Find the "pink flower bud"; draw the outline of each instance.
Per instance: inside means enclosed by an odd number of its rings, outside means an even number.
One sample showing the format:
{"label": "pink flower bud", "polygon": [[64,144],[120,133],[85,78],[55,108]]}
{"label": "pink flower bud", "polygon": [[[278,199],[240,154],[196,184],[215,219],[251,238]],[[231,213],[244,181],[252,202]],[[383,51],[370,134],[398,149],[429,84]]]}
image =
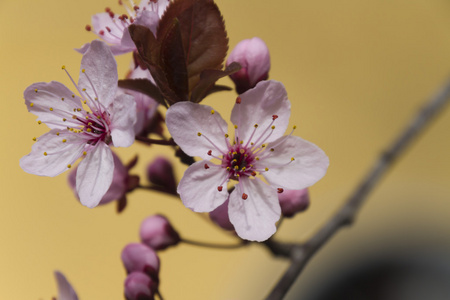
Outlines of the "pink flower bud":
{"label": "pink flower bud", "polygon": [[177,187],[174,173],[172,165],[170,161],[163,157],[158,157],[149,164],[147,168],[147,176],[149,181],[154,184],[163,187],[167,192],[172,194],[176,194],[176,187]]}
{"label": "pink flower bud", "polygon": [[296,213],[304,211],[308,208],[310,202],[308,189],[306,188],[301,190],[285,190],[281,193],[278,194],[278,196],[282,212],[285,217],[293,217]]}
{"label": "pink flower bud", "polygon": [[210,219],[220,227],[226,230],[234,230],[234,225],[230,222],[228,212],[228,206],[229,200],[226,200],[225,202],[214,210],[209,213]]}
{"label": "pink flower bud", "polygon": [[156,281],[158,280],[158,276],[159,268],[160,264],[159,259],[155,251],[147,246],[143,244],[139,243],[130,243],[122,250],[121,257],[122,261],[127,272],[129,273],[137,271],[138,272],[144,272],[149,276]]}
{"label": "pink flower bud", "polygon": [[229,76],[234,82],[236,87],[236,91],[240,94],[256,86],[257,83],[268,78],[268,73],[270,69],[270,56],[268,48],[264,41],[257,37],[253,37],[255,38],[243,40],[237,44],[229,56],[226,64],[227,66],[233,62],[237,62],[242,66],[241,70]]}
{"label": "pink flower bud", "polygon": [[170,246],[178,244],[180,238],[178,234],[174,229],[168,220],[163,216],[159,215],[155,215],[147,218],[142,222],[140,229],[140,236],[142,243],[143,243],[155,250],[162,250],[167,248]]}
{"label": "pink flower bud", "polygon": [[145,274],[141,272],[132,272],[126,277],[124,284],[125,292],[125,296],[127,300],[154,300],[154,295],[157,289],[157,283],[155,282],[149,277]]}

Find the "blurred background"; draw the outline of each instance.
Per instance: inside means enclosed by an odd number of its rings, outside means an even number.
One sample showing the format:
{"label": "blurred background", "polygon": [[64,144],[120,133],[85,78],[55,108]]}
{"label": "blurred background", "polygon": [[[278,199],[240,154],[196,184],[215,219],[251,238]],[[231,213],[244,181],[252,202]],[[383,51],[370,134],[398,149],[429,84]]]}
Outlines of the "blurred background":
{"label": "blurred background", "polygon": [[[271,52],[272,68],[269,77],[285,83],[292,106],[291,124],[297,124],[296,134],[320,146],[329,155],[331,163],[327,175],[311,189],[311,206],[306,212],[284,222],[277,236],[284,241],[305,241],[337,210],[387,144],[393,140],[422,105],[450,77],[450,2],[446,0],[313,1],[217,0],[226,22],[231,48],[243,39],[258,36],[266,42]],[[140,222],[148,215],[162,213],[168,217],[183,237],[205,241],[231,243],[235,240],[170,197],[144,191],[136,191],[128,197],[129,205],[121,215],[115,213],[115,204],[89,209],[80,205],[67,185],[67,173],[52,179],[27,174],[19,168],[19,159],[30,152],[33,138],[47,131],[45,125],[36,125],[35,116],[27,112],[22,95],[24,89],[33,82],[57,80],[73,88],[60,66],[64,64],[73,76],[77,77],[81,57],[74,49],[96,37],[83,29],[93,15],[108,6],[119,12],[117,1],[57,0],[14,1],[0,0],[0,93],[4,107],[0,110],[2,147],[0,159],[0,299],[49,299],[57,293],[52,271],[61,270],[75,287],[81,299],[122,299],[125,272],[120,261],[120,252],[127,243],[137,242]],[[396,164],[369,198],[352,227],[341,231],[313,258],[289,294],[287,299],[333,299],[328,293],[335,295],[364,285],[364,280],[376,283],[374,289],[404,287],[398,284],[411,279],[416,288],[437,282],[428,278],[447,278],[450,261],[450,113],[447,109]],[[161,291],[166,299],[263,299],[288,266],[286,261],[273,259],[265,249],[256,245],[238,250],[212,250],[181,245],[161,253]],[[161,146],[146,147],[137,144],[116,151],[125,162],[139,153],[139,163],[134,170],[143,177],[146,164],[160,154],[170,159],[171,152]],[[225,117],[229,116],[235,96],[234,92],[224,92],[207,99],[206,103],[213,106]],[[125,75],[131,59],[129,55],[118,57],[119,77]],[[186,167],[174,161],[178,180]],[[404,272],[418,276],[400,280]],[[231,80],[225,79],[221,83],[232,85]]]}

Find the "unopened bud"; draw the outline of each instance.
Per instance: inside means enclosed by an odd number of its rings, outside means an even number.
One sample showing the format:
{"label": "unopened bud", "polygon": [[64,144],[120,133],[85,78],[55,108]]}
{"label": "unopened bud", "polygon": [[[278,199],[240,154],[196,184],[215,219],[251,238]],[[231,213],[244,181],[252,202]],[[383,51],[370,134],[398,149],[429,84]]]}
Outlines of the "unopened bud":
{"label": "unopened bud", "polygon": [[257,37],[253,37],[255,38],[243,40],[237,44],[228,57],[226,65],[228,66],[233,62],[238,62],[242,68],[237,72],[230,75],[230,77],[235,84],[237,93],[241,94],[250,89],[256,86],[257,83],[268,78],[268,73],[270,69],[270,56],[268,48],[264,41]]}
{"label": "unopened bud", "polygon": [[216,224],[220,227],[226,230],[234,230],[234,226],[233,225],[230,221],[228,213],[228,206],[229,200],[226,200],[225,202],[214,210],[209,213],[210,219]]}
{"label": "unopened bud", "polygon": [[168,219],[163,216],[159,215],[155,215],[147,218],[142,222],[140,229],[140,236],[142,243],[143,243],[155,250],[162,250],[167,248],[170,246],[178,244],[180,240],[179,234],[176,232],[168,220]]}
{"label": "unopened bud", "polygon": [[172,164],[170,161],[163,157],[158,157],[152,162],[148,165],[147,170],[147,174],[148,180],[152,183],[160,186],[165,188],[169,193],[176,194],[176,182]]}
{"label": "unopened bud", "polygon": [[280,204],[282,213],[285,217],[293,217],[296,213],[304,211],[309,207],[310,202],[308,188],[300,190],[285,190],[281,193],[278,194]]}
{"label": "unopened bud", "polygon": [[155,251],[147,246],[143,244],[137,243],[130,243],[122,250],[121,257],[123,263],[127,273],[135,272],[136,271],[145,273],[156,281],[157,281],[158,277],[160,262],[158,257]]}
{"label": "unopened bud", "polygon": [[145,274],[141,272],[132,272],[126,277],[124,284],[124,290],[125,296],[127,300],[154,300],[154,295],[157,289],[157,283]]}

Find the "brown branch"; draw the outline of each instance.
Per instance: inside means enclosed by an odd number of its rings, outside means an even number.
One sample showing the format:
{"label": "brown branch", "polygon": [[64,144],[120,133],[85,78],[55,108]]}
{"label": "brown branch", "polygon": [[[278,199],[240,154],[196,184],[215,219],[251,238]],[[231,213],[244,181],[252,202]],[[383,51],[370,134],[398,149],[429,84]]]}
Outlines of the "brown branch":
{"label": "brown branch", "polygon": [[[450,101],[450,80],[440,92],[430,99],[420,111],[410,124],[377,160],[366,176],[347,200],[341,209],[308,241],[304,244],[300,245],[290,245],[289,253],[280,253],[279,255],[286,256],[288,254],[292,262],[285,273],[265,300],[275,300],[282,299],[286,294],[312,256],[341,228],[344,226],[352,224],[359,209],[366,199],[369,193],[379,181],[382,176],[392,167],[394,163],[404,151],[412,142],[444,107]],[[274,251],[269,242],[269,245],[266,244],[272,252]],[[283,250],[287,250],[284,246]]]}

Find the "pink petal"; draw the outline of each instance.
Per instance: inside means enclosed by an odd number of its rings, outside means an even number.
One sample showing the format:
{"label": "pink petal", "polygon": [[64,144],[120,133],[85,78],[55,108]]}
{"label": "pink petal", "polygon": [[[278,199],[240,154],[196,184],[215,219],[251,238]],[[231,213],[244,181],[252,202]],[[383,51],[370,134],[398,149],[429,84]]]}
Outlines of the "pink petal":
{"label": "pink petal", "polygon": [[97,97],[100,102],[106,107],[110,105],[114,98],[116,93],[118,81],[117,64],[108,46],[103,42],[97,40],[91,41],[91,46],[83,56],[81,63],[80,74],[78,84],[80,89],[86,89],[86,93],[93,99]]}
{"label": "pink petal", "polygon": [[[178,192],[182,201],[185,206],[196,212],[210,212],[223,203],[228,197],[227,187],[225,183],[222,191],[218,192],[218,186],[224,182],[228,172],[223,168],[214,165],[208,161],[199,161],[190,166],[185,172],[178,186]],[[209,167],[208,169],[204,168],[206,163]]]}
{"label": "pink petal", "polygon": [[[190,102],[178,102],[170,107],[166,115],[166,123],[169,131],[175,141],[181,148],[184,152],[191,156],[198,156],[207,160],[212,158],[207,154],[210,149],[213,155],[218,156],[224,154],[227,150],[226,140],[224,136],[228,128],[227,124],[217,112],[211,113],[213,111],[212,107],[206,105],[202,105]],[[199,132],[203,136],[198,136]]]}
{"label": "pink petal", "polygon": [[28,173],[43,176],[48,176],[53,177],[62,173],[68,169],[68,165],[72,165],[82,154],[86,144],[77,133],[73,133],[66,130],[53,129],[49,132],[39,137],[36,142],[32,147],[32,151],[27,155],[21,158],[20,165],[23,170]]}
{"label": "pink petal", "polygon": [[78,300],[78,297],[75,291],[64,275],[60,272],[55,270],[54,274],[57,282],[58,292],[58,300]]}
{"label": "pink petal", "polygon": [[[230,194],[229,211],[229,218],[239,236],[244,239],[260,242],[266,240],[276,232],[276,228],[275,224],[279,219],[281,212],[280,206],[278,200],[277,191],[258,179],[242,178],[234,191]],[[242,197],[243,192],[249,197],[245,200]]]}
{"label": "pink petal", "polygon": [[90,43],[85,43],[84,45],[79,48],[75,48],[75,52],[76,51],[79,53],[84,55],[86,53],[90,46]]}
{"label": "pink petal", "polygon": [[110,110],[111,114],[111,136],[115,147],[127,147],[133,144],[135,139],[134,126],[136,122],[136,104],[133,97],[125,94],[121,94],[116,97],[114,102]]}
{"label": "pink petal", "polygon": [[[105,12],[103,13],[95,14],[92,18],[93,31],[101,37],[105,41],[111,44],[120,44],[121,38],[124,32],[123,26],[119,25],[116,25],[122,22],[115,17],[115,21],[108,15],[110,14]],[[104,35],[100,35],[100,31],[104,31]],[[108,32],[107,26],[111,31],[112,32]]]}
{"label": "pink petal", "polygon": [[26,88],[24,92],[25,103],[29,111],[38,116],[38,120],[46,124],[52,129],[64,129],[69,125],[63,121],[64,118],[69,120],[69,122],[73,115],[83,118],[82,113],[73,110],[81,107],[80,97],[76,95],[64,85],[58,82],[53,81],[49,83],[42,82],[33,84]]}
{"label": "pink petal", "polygon": [[79,165],[76,178],[76,188],[82,204],[90,208],[97,206],[109,188],[112,182],[114,169],[114,162],[111,149],[103,142],[99,142],[93,150],[86,155]]}
{"label": "pink petal", "polygon": [[271,80],[269,81],[262,81],[257,84],[255,88],[249,90],[241,95],[241,104],[235,104],[231,116],[231,121],[239,127],[239,138],[245,142],[249,139],[254,129],[254,125],[259,124],[251,141],[255,141],[272,123],[274,114],[279,117],[273,123],[275,129],[269,129],[266,135],[272,130],[271,136],[264,142],[271,142],[282,136],[285,132],[289,123],[290,111],[290,102],[287,97],[287,93],[282,83]]}
{"label": "pink petal", "polygon": [[[261,159],[260,163],[262,168],[269,167],[269,171],[263,173],[263,175],[272,186],[279,187],[295,190],[303,189],[312,185],[322,178],[325,174],[329,164],[329,160],[326,154],[318,147],[312,143],[295,136],[287,136],[281,138],[272,144],[275,145],[274,150],[267,158]],[[271,143],[266,147],[271,149]],[[290,160],[294,157],[294,161]]]}
{"label": "pink petal", "polygon": [[160,18],[157,13],[152,11],[146,10],[144,10],[134,23],[134,24],[144,26],[150,29],[156,37],[156,30],[159,23]]}

